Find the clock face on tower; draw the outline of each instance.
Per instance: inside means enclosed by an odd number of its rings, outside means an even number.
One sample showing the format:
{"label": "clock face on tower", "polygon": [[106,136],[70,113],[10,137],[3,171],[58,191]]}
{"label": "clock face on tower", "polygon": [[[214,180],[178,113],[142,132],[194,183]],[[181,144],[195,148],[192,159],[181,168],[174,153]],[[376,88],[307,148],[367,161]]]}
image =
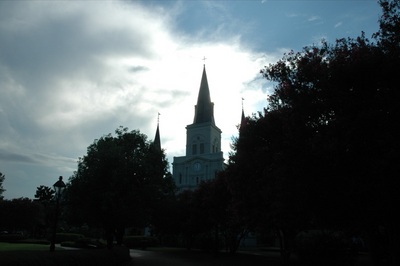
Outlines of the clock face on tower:
{"label": "clock face on tower", "polygon": [[195,171],[200,171],[201,169],[201,165],[198,161],[197,163],[194,163],[193,168]]}

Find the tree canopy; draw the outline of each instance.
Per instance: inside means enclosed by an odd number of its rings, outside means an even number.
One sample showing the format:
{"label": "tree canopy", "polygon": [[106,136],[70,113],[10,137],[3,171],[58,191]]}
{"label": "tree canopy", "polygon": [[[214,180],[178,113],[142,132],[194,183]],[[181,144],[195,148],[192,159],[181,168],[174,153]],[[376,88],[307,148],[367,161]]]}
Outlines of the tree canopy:
{"label": "tree canopy", "polygon": [[0,172],[0,200],[4,199],[3,198],[3,194],[5,190],[3,187],[3,183],[5,179],[5,175]]}
{"label": "tree canopy", "polygon": [[38,187],[37,188],[36,192],[34,196],[36,200],[46,203],[51,201],[53,198],[55,194],[55,191],[51,188],[47,186],[42,185]]}
{"label": "tree canopy", "polygon": [[130,131],[126,128],[119,127],[115,132],[116,136],[109,134],[97,139],[87,148],[87,155],[79,159],[78,169],[70,179],[67,190],[67,198],[70,221],[77,223],[86,223],[90,225],[105,228],[110,238],[115,231],[121,232],[118,236],[122,236],[124,228],[136,226],[143,227],[147,225],[157,202],[161,199],[168,172],[168,165],[163,151],[158,149],[150,143],[145,135],[136,130]]}
{"label": "tree canopy", "polygon": [[[380,1],[384,11],[380,21],[381,29],[375,36],[377,43],[371,43],[363,34],[355,39],[339,39],[333,46],[323,42],[321,46],[307,47],[302,52],[289,54],[277,63],[262,70],[264,77],[277,83],[274,94],[270,97],[270,108],[266,112],[266,116],[272,113],[289,114],[285,117],[281,115],[289,134],[297,140],[290,145],[292,152],[296,146],[303,145],[294,159],[301,162],[295,173],[302,173],[302,178],[306,177],[315,188],[315,193],[327,199],[334,199],[339,190],[343,199],[323,206],[315,206],[320,212],[324,209],[335,209],[339,202],[343,204],[339,210],[351,208],[348,203],[354,207],[348,214],[358,213],[361,221],[368,212],[380,213],[379,219],[387,219],[393,216],[392,202],[395,197],[394,189],[400,188],[397,177],[398,163],[396,152],[399,146],[399,125],[397,104],[399,99],[398,79],[400,61],[399,26],[399,1]],[[327,212],[326,221],[332,220]],[[314,197],[313,202],[322,202]],[[299,170],[307,168],[306,172]],[[378,217],[367,217],[373,219]]]}
{"label": "tree canopy", "polygon": [[274,93],[269,97],[267,108],[242,123],[239,137],[233,144],[234,149],[229,166],[231,184],[235,197],[241,198],[246,205],[250,224],[257,228],[276,227],[290,240],[298,231],[313,228],[367,232],[371,235],[376,235],[379,227],[384,227],[391,246],[399,250],[398,235],[398,222],[396,212],[399,206],[398,192],[400,188],[398,159],[400,127],[398,116],[400,57],[400,0],[380,1],[383,12],[380,22],[380,30],[369,40],[362,32],[358,38],[342,38],[331,44],[324,41],[319,45],[306,47],[300,52],[288,52],[281,60],[262,69],[261,74],[275,84]]}
{"label": "tree canopy", "polygon": [[37,202],[31,200],[27,198],[18,198],[10,200],[0,200],[0,227],[2,230],[6,230],[11,233],[19,231],[28,233],[26,232],[34,233],[38,226],[42,225],[44,221],[44,210],[42,205]]}

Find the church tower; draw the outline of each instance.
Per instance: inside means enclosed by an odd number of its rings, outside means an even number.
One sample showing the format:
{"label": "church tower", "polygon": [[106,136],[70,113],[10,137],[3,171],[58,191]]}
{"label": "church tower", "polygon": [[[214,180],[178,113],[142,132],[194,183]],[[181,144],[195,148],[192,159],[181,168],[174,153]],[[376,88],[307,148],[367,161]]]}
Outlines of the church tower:
{"label": "church tower", "polygon": [[216,126],[214,116],[214,104],[211,100],[205,67],[204,65],[197,102],[195,106],[195,110],[193,123],[186,126],[186,156],[174,157],[173,164],[173,178],[179,191],[196,188],[200,182],[215,178],[216,174],[224,169],[224,162],[223,153],[221,150],[221,130]]}

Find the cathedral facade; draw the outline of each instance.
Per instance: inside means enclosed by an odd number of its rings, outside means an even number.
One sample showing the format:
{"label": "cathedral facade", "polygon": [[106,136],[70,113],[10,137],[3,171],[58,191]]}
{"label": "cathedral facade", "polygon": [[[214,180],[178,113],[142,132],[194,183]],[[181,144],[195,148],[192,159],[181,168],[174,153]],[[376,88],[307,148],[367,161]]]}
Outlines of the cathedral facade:
{"label": "cathedral facade", "polygon": [[179,191],[195,189],[202,181],[206,181],[215,178],[218,172],[224,170],[224,162],[223,153],[221,150],[221,135],[222,131],[216,126],[214,118],[214,104],[211,100],[205,67],[204,65],[197,102],[194,115],[193,123],[186,126],[186,156],[173,157],[173,178]]}

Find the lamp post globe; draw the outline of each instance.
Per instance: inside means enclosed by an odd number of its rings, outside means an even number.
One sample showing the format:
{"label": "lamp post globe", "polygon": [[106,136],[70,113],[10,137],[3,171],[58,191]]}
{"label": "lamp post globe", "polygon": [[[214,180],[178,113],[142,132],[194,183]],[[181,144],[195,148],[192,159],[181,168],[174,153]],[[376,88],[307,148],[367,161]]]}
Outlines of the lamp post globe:
{"label": "lamp post globe", "polygon": [[53,185],[54,191],[55,189],[55,194],[56,200],[60,200],[59,199],[62,193],[66,186],[62,179],[64,178],[61,176],[60,176],[58,181]]}
{"label": "lamp post globe", "polygon": [[56,206],[55,207],[54,220],[53,229],[50,247],[50,252],[54,252],[55,248],[56,233],[57,227],[58,218],[59,212],[59,205],[60,199],[64,190],[66,186],[62,179],[64,178],[61,176],[60,175],[59,179],[53,186],[55,193]]}

